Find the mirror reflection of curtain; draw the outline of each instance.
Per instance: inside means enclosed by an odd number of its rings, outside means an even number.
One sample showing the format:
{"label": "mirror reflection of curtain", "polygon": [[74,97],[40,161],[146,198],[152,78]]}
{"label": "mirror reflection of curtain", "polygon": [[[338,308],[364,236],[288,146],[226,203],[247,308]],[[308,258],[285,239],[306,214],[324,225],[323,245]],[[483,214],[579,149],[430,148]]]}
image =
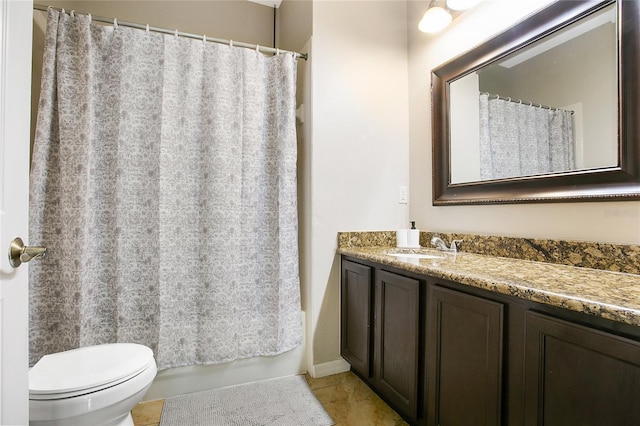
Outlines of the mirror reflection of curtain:
{"label": "mirror reflection of curtain", "polygon": [[542,108],[538,106],[501,99],[491,99],[489,94],[481,92],[479,101],[480,107],[480,179],[485,180],[534,175],[565,171],[574,169],[574,149],[573,122],[570,111]]}

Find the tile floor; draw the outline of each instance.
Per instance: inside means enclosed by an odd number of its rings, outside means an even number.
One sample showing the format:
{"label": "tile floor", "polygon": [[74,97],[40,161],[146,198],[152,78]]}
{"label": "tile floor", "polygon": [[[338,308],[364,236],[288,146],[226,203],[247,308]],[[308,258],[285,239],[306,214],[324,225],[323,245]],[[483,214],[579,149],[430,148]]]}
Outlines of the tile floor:
{"label": "tile floor", "polygon": [[[335,421],[336,426],[394,426],[407,425],[398,414],[386,404],[361,380],[351,372],[347,372],[321,378],[314,379],[307,375],[305,377],[315,395]],[[144,402],[135,407],[132,413],[133,419],[136,426],[159,426],[164,400]]]}

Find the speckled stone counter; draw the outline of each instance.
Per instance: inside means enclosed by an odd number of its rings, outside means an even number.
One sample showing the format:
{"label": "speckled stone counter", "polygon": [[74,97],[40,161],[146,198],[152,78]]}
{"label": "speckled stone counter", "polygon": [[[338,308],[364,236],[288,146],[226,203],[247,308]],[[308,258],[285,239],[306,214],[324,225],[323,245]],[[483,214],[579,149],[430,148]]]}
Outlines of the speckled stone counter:
{"label": "speckled stone counter", "polygon": [[[383,246],[381,236],[379,242],[374,242],[368,247],[357,244],[340,244],[337,253],[417,273],[458,282],[470,286],[588,314],[640,327],[640,275],[541,262],[468,253],[449,254],[430,249],[419,249],[421,253],[443,256],[437,259],[410,259],[391,256],[387,253],[398,250],[391,245]],[[339,241],[344,238],[344,234],[340,234]]]}
{"label": "speckled stone counter", "polygon": [[[457,233],[437,233],[422,231],[420,235],[420,246],[429,247],[431,238],[436,234],[448,242],[454,240],[462,240],[459,246],[462,252],[535,261],[627,273],[640,274],[640,245],[627,245],[593,242],[522,238],[484,235],[477,235]],[[338,247],[347,247],[396,246],[396,237],[394,231],[376,231],[374,232],[343,232],[338,235]]]}

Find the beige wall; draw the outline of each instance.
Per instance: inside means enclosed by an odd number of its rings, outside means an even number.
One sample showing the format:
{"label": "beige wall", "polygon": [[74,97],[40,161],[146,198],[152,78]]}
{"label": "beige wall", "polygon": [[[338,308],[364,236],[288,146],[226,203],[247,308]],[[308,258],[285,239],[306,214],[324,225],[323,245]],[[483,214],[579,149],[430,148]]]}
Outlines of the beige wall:
{"label": "beige wall", "polygon": [[409,185],[408,104],[408,92],[406,50],[406,5],[404,1],[316,1],[313,7],[312,68],[312,92],[313,114],[310,166],[310,205],[311,288],[311,320],[313,325],[313,364],[315,369],[333,361],[339,361],[339,260],[335,254],[338,231],[394,229],[408,224],[407,205],[398,205],[398,185]]}
{"label": "beige wall", "polygon": [[640,244],[640,202],[608,202],[504,205],[486,206],[454,206],[432,207],[431,175],[432,171],[431,161],[430,84],[430,70],[469,49],[491,36],[510,26],[528,14],[542,6],[550,0],[530,0],[522,3],[509,0],[495,0],[484,2],[457,18],[449,28],[437,35],[421,34],[417,29],[417,25],[426,8],[423,1],[408,1],[409,72],[410,152],[411,188],[410,211],[420,227],[434,231],[447,231],[496,235]]}
{"label": "beige wall", "polygon": [[229,39],[267,46],[273,46],[273,8],[243,0],[215,0],[211,1],[191,0],[170,1],[156,0],[67,0],[37,1],[35,3],[75,10],[79,12],[131,22],[196,34],[205,34],[211,37]]}
{"label": "beige wall", "polygon": [[309,0],[284,0],[278,10],[276,23],[277,27],[277,35],[276,39],[277,47],[287,50],[302,52],[306,52],[306,45],[312,33],[313,17],[313,1]]}

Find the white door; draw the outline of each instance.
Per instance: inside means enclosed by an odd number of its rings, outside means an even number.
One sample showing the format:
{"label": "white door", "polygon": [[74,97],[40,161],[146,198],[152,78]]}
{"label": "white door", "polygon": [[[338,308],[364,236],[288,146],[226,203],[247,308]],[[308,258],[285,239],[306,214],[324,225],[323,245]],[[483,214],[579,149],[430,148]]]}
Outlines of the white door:
{"label": "white door", "polygon": [[14,270],[8,261],[8,248],[12,238],[21,237],[28,245],[28,182],[29,156],[32,26],[33,0],[1,0],[0,9],[0,425],[26,425],[28,421],[28,296],[27,263]]}

